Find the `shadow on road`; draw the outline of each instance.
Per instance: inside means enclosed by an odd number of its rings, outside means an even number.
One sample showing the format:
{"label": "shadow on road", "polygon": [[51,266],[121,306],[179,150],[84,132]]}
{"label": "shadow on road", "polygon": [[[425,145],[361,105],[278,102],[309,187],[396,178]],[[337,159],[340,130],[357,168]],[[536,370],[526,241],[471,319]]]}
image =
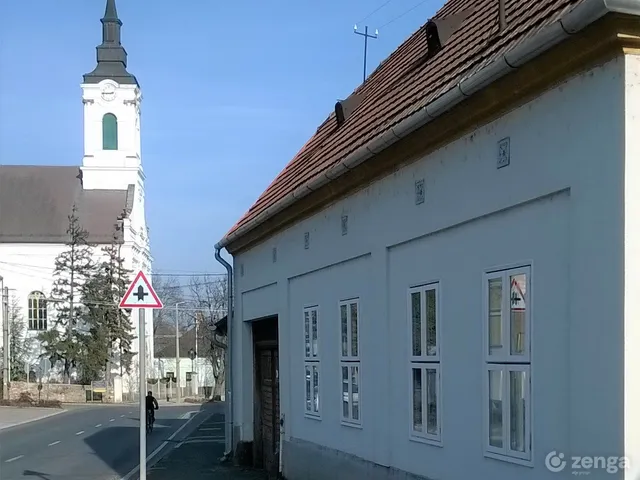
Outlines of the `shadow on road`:
{"label": "shadow on road", "polygon": [[[116,474],[122,478],[139,464],[139,437],[140,433],[139,426],[114,426],[109,428],[101,429],[84,439],[85,443],[92,449],[96,456]],[[156,412],[156,418],[153,431],[147,435],[146,449],[147,457],[156,449],[169,439],[177,430],[188,422],[189,418],[177,418],[188,412],[198,412],[198,416],[213,405],[211,404],[186,404],[178,406],[161,406],[160,410]],[[163,418],[161,410],[171,408],[173,418]],[[130,419],[136,421],[140,419],[134,414]],[[43,480],[48,480],[46,476],[40,476]],[[176,440],[181,437],[182,433],[176,436]],[[196,414],[192,414],[191,418]]]}
{"label": "shadow on road", "polygon": [[43,473],[29,470],[25,470],[23,473],[23,476],[31,476],[39,478],[43,480],[50,480],[50,477]]}

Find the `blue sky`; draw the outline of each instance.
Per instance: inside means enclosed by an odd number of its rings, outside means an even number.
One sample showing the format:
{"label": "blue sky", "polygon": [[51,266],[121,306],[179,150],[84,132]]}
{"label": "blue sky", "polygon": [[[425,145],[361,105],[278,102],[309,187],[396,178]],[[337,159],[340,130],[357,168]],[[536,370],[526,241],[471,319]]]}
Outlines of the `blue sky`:
{"label": "blue sky", "polygon": [[[332,110],[337,99],[344,98],[362,81],[363,38],[353,34],[353,25],[369,16],[359,27],[379,28],[379,38],[369,42],[368,68],[370,72],[443,4],[445,0],[325,0],[318,2],[296,0],[215,2],[191,0],[179,6],[172,0],[117,0],[118,13],[123,23],[122,41],[129,55],[129,71],[137,76],[143,90],[142,151],[146,179],[146,206],[156,272],[221,272],[221,266],[213,259],[213,246],[250,206]],[[0,32],[0,162],[7,164],[80,165],[82,158],[82,109],[80,84],[83,75],[95,67],[95,46],[100,43],[105,0],[32,0],[1,3],[2,28]]]}

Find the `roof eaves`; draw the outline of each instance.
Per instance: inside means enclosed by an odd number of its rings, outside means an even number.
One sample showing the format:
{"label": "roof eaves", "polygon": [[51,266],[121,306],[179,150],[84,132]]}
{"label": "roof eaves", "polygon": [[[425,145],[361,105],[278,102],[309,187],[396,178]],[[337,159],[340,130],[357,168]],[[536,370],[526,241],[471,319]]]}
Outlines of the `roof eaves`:
{"label": "roof eaves", "polygon": [[396,124],[390,123],[384,131],[365,145],[355,150],[336,165],[321,173],[282,198],[243,225],[231,230],[216,244],[215,248],[224,248],[299,200],[367,160],[409,134],[448,111],[465,99],[547,51],[570,36],[579,32],[608,13],[619,13],[640,16],[640,3],[636,0],[585,0],[558,19],[541,29],[535,34],[500,55],[487,65],[459,81],[450,89]]}

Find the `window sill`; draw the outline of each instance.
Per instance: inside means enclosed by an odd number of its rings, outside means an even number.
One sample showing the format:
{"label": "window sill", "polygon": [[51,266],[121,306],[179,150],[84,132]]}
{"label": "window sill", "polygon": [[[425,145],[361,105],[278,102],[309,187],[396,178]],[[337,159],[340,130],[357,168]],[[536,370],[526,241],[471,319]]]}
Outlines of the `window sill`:
{"label": "window sill", "polygon": [[342,421],[341,419],[341,425],[346,427],[358,429],[362,430],[363,428],[361,423],[357,423],[352,421],[351,422],[343,419]]}
{"label": "window sill", "polygon": [[526,467],[533,468],[534,466],[533,460],[529,460],[491,452],[485,451],[484,456],[491,459],[505,462],[515,464]]}
{"label": "window sill", "polygon": [[317,421],[321,421],[322,419],[320,414],[314,414],[306,412],[304,415],[305,418]]}
{"label": "window sill", "polygon": [[422,436],[414,435],[416,434],[411,434],[408,440],[418,443],[426,444],[429,445],[442,448],[443,446],[442,439],[431,438]]}

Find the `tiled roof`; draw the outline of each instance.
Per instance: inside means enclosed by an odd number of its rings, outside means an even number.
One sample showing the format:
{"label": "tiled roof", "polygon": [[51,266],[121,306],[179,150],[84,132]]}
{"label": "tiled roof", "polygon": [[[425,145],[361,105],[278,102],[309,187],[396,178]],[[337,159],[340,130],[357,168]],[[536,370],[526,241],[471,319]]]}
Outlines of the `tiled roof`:
{"label": "tiled roof", "polygon": [[309,181],[320,176],[355,151],[451,89],[462,79],[471,75],[530,37],[584,0],[506,0],[506,18],[509,26],[499,33],[499,0],[449,0],[433,18],[439,19],[473,8],[473,13],[457,28],[442,49],[433,58],[423,61],[428,49],[424,26],[414,33],[371,74],[365,83],[354,92],[363,97],[362,101],[342,125],[337,127],[335,113],[331,114],[253,205],[228,233],[227,237]]}
{"label": "tiled roof", "polygon": [[89,233],[88,242],[98,244],[108,244],[112,241],[118,216],[124,213],[129,215],[134,195],[134,185],[125,190],[84,190],[81,181],[81,171],[78,167],[68,166],[36,166],[0,165],[0,243],[64,243],[69,239],[66,231],[68,227],[68,217],[71,213],[73,205],[77,205],[79,222]]}

